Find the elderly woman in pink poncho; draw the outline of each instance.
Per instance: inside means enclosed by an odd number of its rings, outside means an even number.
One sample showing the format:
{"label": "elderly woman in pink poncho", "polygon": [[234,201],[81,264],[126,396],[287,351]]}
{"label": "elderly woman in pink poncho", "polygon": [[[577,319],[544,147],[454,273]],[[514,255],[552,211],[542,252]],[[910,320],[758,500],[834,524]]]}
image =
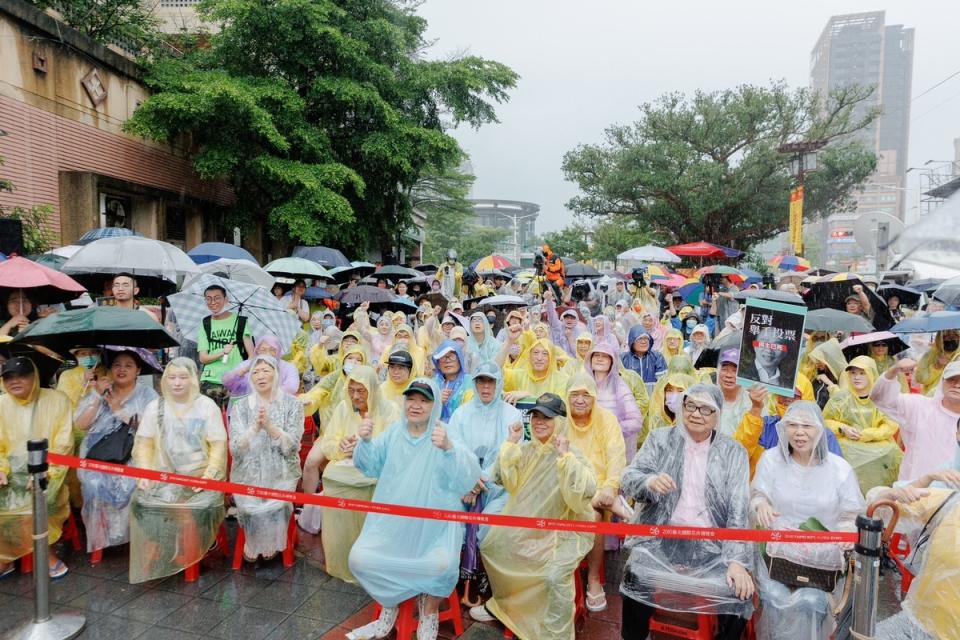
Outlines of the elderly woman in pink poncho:
{"label": "elderly woman in pink poncho", "polygon": [[637,449],[637,436],[643,425],[643,418],[638,405],[630,388],[622,378],[619,371],[619,359],[615,347],[608,341],[599,341],[587,355],[584,365],[587,372],[596,382],[598,394],[597,400],[600,405],[614,414],[617,419],[626,444],[627,464]]}
{"label": "elderly woman in pink poncho", "polygon": [[294,395],[298,392],[300,384],[300,376],[296,366],[289,362],[280,359],[283,354],[280,340],[274,336],[264,336],[256,341],[255,352],[250,358],[242,362],[232,370],[224,374],[222,379],[223,385],[233,398],[249,395],[251,391],[249,376],[252,365],[257,356],[266,356],[274,358],[278,363],[279,389],[286,394]]}

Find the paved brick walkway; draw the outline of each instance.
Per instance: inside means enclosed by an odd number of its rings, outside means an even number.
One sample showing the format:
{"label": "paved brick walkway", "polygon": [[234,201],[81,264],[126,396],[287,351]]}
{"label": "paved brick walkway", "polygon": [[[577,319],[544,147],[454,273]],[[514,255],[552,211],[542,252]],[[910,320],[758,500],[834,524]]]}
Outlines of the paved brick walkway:
{"label": "paved brick walkway", "polygon": [[[245,564],[241,571],[231,571],[229,560],[215,551],[203,561],[200,580],[186,584],[182,575],[139,585],[127,583],[127,547],[106,550],[102,562],[91,567],[87,554],[65,551],[61,556],[72,570],[68,576],[51,584],[52,609],[82,609],[87,615],[87,627],[81,638],[103,640],[188,640],[196,638],[259,640],[343,640],[346,632],[371,620],[373,604],[360,588],[331,577],[323,571],[323,558],[319,538],[301,534],[295,566],[286,570],[279,559],[259,566]],[[590,615],[577,637],[592,640],[615,640],[619,638],[620,600],[617,590],[623,554],[607,553],[608,611]],[[18,574],[0,581],[0,636],[32,616],[32,577]],[[470,620],[464,607],[465,640],[491,640],[502,638],[502,628],[495,623],[483,624]],[[894,595],[895,581],[887,578],[881,596],[881,609],[888,615],[899,608]],[[452,625],[442,624],[441,638],[453,638]]]}

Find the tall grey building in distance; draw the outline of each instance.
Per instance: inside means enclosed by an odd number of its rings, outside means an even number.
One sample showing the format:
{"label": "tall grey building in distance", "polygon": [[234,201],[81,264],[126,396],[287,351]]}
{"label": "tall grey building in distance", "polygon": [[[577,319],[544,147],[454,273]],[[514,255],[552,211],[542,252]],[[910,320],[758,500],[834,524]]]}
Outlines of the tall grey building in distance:
{"label": "tall grey building in distance", "polygon": [[885,11],[876,11],[830,17],[811,54],[811,87],[824,94],[836,88],[855,84],[875,87],[874,93],[862,108],[863,112],[875,106],[882,107],[882,116],[860,134],[864,144],[878,155],[878,167],[862,191],[856,194],[856,208],[853,212],[831,215],[822,225],[823,257],[828,266],[846,268],[863,256],[863,250],[857,245],[853,235],[853,224],[862,214],[879,211],[904,219],[905,174],[907,166],[914,39],[914,29],[898,25],[885,25]]}

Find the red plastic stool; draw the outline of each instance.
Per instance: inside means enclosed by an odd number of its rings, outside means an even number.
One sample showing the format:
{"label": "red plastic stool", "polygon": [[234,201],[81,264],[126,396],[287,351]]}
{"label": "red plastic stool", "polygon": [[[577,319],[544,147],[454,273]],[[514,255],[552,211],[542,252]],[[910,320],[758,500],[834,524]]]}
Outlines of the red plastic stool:
{"label": "red plastic stool", "polygon": [[[651,618],[649,630],[652,638],[680,638],[688,640],[713,640],[716,632],[717,619],[715,615],[697,614],[694,620],[697,626],[693,628],[671,622],[667,622],[657,617],[661,610],[657,610]],[[680,621],[675,618],[676,623]]]}
{"label": "red plastic stool", "polygon": [[[287,539],[287,545],[282,553],[283,565],[288,568],[293,566],[295,560],[295,556],[294,552],[297,541],[296,513],[292,514],[288,524]],[[244,559],[243,554],[243,550],[245,543],[245,534],[243,529],[238,524],[237,535],[233,554],[232,565],[234,571],[241,569]]]}
{"label": "red plastic stool", "polygon": [[[62,529],[61,540],[65,542],[69,542],[74,550],[78,551],[82,548],[79,530],[73,512],[71,511]],[[21,557],[19,561],[21,573],[26,574],[32,573],[33,569],[33,552]]]}
{"label": "red plastic stool", "polygon": [[[221,524],[217,534],[215,548],[225,555],[229,555],[229,544],[226,531],[224,524]],[[199,578],[200,572],[200,560],[184,569],[184,578],[185,582],[190,583],[196,582]]]}
{"label": "red plastic stool", "polygon": [[888,549],[888,554],[892,562],[896,565],[901,577],[901,599],[905,596],[909,590],[914,576],[905,565],[903,561],[907,559],[911,552],[911,548],[908,541],[899,532],[892,536]]}
{"label": "red plastic stool", "polygon": [[[416,598],[406,600],[400,604],[397,620],[395,627],[396,635],[396,640],[411,640],[416,632],[418,625],[418,621],[416,617]],[[455,633],[454,638],[460,637],[464,632],[458,592],[455,588],[448,598],[448,609],[439,611],[439,619],[441,623],[449,621],[453,623]],[[381,612],[381,606],[375,602],[373,620],[377,620]]]}

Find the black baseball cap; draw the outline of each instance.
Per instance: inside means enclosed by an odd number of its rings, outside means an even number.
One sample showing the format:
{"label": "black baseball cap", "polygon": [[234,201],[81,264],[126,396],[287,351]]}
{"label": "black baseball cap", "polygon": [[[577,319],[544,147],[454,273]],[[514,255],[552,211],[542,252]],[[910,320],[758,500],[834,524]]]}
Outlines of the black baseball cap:
{"label": "black baseball cap", "polygon": [[398,350],[391,353],[387,361],[388,365],[400,365],[412,369],[414,363],[411,354],[404,350]]}
{"label": "black baseball cap", "polygon": [[563,401],[558,395],[551,393],[545,393],[536,398],[536,405],[529,410],[532,412],[538,412],[549,418],[553,418],[559,416],[566,417],[567,413],[565,405]]}
{"label": "black baseball cap", "polygon": [[435,400],[432,387],[427,383],[421,380],[415,380],[403,391],[403,395],[407,396],[416,393],[420,394],[432,402]]}
{"label": "black baseball cap", "polygon": [[21,356],[10,359],[5,362],[0,370],[0,376],[17,375],[29,375],[35,373],[36,369],[32,361],[26,357]]}

